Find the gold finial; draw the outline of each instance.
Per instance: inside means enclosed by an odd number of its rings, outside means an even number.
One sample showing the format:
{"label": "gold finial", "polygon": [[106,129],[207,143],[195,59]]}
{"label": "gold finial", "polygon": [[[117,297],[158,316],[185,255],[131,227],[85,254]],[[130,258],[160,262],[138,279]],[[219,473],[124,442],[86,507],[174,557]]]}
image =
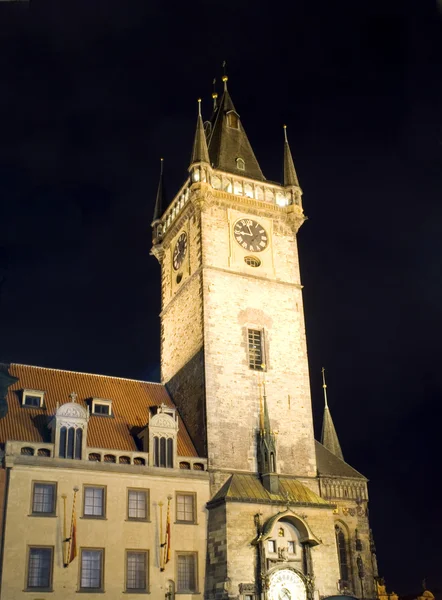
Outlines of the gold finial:
{"label": "gold finial", "polygon": [[328,408],[327,395],[326,387],[327,388],[325,377],[325,369],[323,366],[322,370],[323,388],[324,392],[325,408]]}
{"label": "gold finial", "polygon": [[223,73],[222,80],[224,84],[224,90],[227,91],[227,85],[228,77],[226,71],[226,61],[223,61],[223,65],[222,63],[223,69]]}
{"label": "gold finial", "polygon": [[198,98],[198,113],[200,117],[201,115],[201,98]]}
{"label": "gold finial", "polygon": [[215,112],[217,108],[217,102],[218,94],[216,90],[216,78],[214,78],[213,81],[213,90],[212,94],[213,104],[213,111]]}
{"label": "gold finial", "polygon": [[284,132],[285,141],[288,142],[287,133],[287,125],[284,124],[283,126]]}

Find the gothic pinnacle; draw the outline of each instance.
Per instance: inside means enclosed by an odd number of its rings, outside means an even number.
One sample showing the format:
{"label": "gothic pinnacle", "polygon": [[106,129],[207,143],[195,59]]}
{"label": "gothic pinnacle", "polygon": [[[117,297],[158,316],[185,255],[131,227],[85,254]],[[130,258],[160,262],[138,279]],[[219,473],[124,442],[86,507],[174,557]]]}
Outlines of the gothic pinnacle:
{"label": "gothic pinnacle", "polygon": [[207,144],[202,117],[201,110],[201,99],[198,99],[198,112],[197,123],[193,147],[191,161],[191,165],[195,163],[201,162],[205,162],[210,164],[209,156]]}
{"label": "gothic pinnacle", "polygon": [[325,380],[325,369],[322,367],[322,373],[324,396],[324,411],[321,442],[325,448],[342,460],[344,460],[342,451],[337,434],[331,415],[328,404],[326,390],[327,386]]}
{"label": "gothic pinnacle", "polygon": [[153,219],[153,224],[160,219],[163,213],[165,206],[164,189],[163,172],[163,168],[164,160],[162,157],[160,160],[161,167],[160,165],[160,175],[155,205]]}
{"label": "gothic pinnacle", "polygon": [[284,125],[284,139],[285,137],[284,146],[284,186],[295,186],[299,187],[299,183],[294,164],[287,136],[287,127],[288,126]]}

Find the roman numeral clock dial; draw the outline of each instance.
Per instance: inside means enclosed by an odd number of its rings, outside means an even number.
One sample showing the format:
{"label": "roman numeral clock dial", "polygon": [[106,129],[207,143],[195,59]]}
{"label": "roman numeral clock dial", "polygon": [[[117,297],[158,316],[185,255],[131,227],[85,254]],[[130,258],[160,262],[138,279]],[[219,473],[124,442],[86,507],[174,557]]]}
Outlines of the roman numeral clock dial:
{"label": "roman numeral clock dial", "polygon": [[173,268],[177,271],[181,266],[186,255],[187,249],[187,236],[185,232],[182,232],[178,238],[173,253]]}
{"label": "roman numeral clock dial", "polygon": [[234,237],[238,244],[245,250],[252,252],[261,252],[268,246],[268,236],[266,231],[260,223],[252,219],[240,219],[234,223]]}

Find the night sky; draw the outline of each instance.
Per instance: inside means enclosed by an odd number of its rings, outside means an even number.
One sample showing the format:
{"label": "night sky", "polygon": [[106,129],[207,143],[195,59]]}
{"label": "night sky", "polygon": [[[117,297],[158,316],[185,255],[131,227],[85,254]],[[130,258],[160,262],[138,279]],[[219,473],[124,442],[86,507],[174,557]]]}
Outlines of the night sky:
{"label": "night sky", "polygon": [[220,80],[222,60],[227,60],[230,92],[266,178],[279,182],[282,176],[283,123],[287,123],[289,138],[304,197],[304,209],[309,218],[300,231],[299,240],[314,413],[318,437],[322,418],[321,366],[326,367],[330,406],[346,460],[370,479],[371,519],[378,551],[379,568],[390,589],[402,594],[417,591],[424,576],[433,592],[442,586],[441,448],[442,216],[442,8],[436,1],[412,0],[253,2],[249,0],[168,3],[155,1],[94,0],[71,2],[32,0],[31,4],[0,2],[0,361],[13,362],[151,380],[159,379],[159,264],[149,255],[151,218],[162,155],[170,201],[186,177],[196,119],[196,99],[201,95],[205,117],[210,117],[212,78]]}

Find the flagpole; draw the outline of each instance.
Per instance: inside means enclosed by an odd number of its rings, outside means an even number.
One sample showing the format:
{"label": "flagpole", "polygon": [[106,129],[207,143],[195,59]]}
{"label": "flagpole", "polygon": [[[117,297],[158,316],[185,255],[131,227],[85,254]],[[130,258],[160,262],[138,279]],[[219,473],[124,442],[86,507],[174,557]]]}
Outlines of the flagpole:
{"label": "flagpole", "polygon": [[165,538],[164,549],[163,570],[166,564],[170,561],[170,536],[171,538],[170,531],[170,505],[172,496],[168,494],[167,516],[166,523],[166,533]]}
{"label": "flagpole", "polygon": [[158,504],[160,509],[160,538],[159,536],[160,542],[160,570],[162,571],[164,570],[163,563],[163,554],[162,550],[163,546],[162,540],[163,538],[162,517],[162,511],[163,503],[161,500]]}
{"label": "flagpole", "polygon": [[62,495],[64,509],[63,526],[63,565],[66,566],[66,562],[67,554],[66,556],[67,542],[67,525],[66,504],[67,495],[65,494]]}
{"label": "flagpole", "polygon": [[75,518],[75,514],[76,496],[79,489],[78,487],[73,487],[74,494],[73,498],[72,513],[70,531],[68,550],[66,560],[65,566],[68,567],[68,566],[76,556],[76,548],[74,548],[74,555],[75,556],[71,557],[72,553],[72,542],[76,543],[76,539],[73,540],[74,535],[77,532],[74,532]]}

